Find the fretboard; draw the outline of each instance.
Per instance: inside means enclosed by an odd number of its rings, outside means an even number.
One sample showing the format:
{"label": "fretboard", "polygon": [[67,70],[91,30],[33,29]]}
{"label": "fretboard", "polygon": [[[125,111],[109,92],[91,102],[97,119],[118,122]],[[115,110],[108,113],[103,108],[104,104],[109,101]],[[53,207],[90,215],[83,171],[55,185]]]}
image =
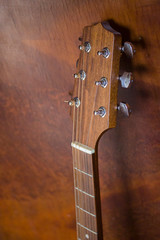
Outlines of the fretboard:
{"label": "fretboard", "polygon": [[76,216],[77,232],[77,240],[84,240],[88,239],[95,240],[102,240],[102,230],[101,217],[100,200],[99,191],[98,174],[97,161],[95,161],[95,156],[94,149],[91,149],[86,146],[76,143],[77,144],[72,143],[73,155],[73,165],[74,177],[75,199]]}

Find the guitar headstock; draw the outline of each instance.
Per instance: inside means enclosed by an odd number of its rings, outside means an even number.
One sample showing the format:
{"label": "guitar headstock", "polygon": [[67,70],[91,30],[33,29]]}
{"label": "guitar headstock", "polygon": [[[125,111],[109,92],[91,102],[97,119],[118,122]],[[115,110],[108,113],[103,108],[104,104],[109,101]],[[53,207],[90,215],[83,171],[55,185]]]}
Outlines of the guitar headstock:
{"label": "guitar headstock", "polygon": [[117,108],[122,109],[123,111],[127,111],[127,105],[123,105],[123,102],[118,108],[117,106],[117,102],[118,80],[120,80],[122,87],[128,87],[131,81],[131,73],[126,73],[119,77],[120,54],[123,51],[131,57],[134,53],[134,49],[131,43],[126,42],[123,48],[122,46],[122,39],[121,34],[117,32],[109,26],[107,22],[103,22],[92,26],[84,27],[82,41],[80,47],[80,56],[77,65],[77,73],[74,75],[75,79],[73,97],[69,104],[72,108],[71,109],[73,121],[73,140],[88,146],[94,148],[99,137],[103,132],[110,128],[114,128],[116,124]]}

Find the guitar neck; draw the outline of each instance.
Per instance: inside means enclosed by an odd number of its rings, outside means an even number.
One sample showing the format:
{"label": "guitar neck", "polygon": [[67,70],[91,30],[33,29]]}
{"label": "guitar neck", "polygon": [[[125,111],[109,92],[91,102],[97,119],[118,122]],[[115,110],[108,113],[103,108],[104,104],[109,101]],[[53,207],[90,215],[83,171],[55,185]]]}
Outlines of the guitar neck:
{"label": "guitar neck", "polygon": [[69,106],[72,106],[71,114],[73,121],[73,135],[72,140],[74,175],[75,198],[76,210],[77,232],[77,240],[84,240],[88,239],[95,240],[103,240],[102,229],[99,186],[98,169],[98,160],[94,149],[102,133],[107,130],[116,126],[116,122],[117,108],[128,115],[129,115],[128,105],[124,103],[117,104],[118,78],[121,82],[122,87],[127,88],[131,81],[131,73],[126,72],[121,76],[119,76],[119,70],[120,56],[122,52],[126,53],[129,57],[133,56],[134,49],[131,43],[125,42],[123,48],[121,43],[122,39],[121,34],[111,28],[107,22],[104,22],[85,27],[83,33],[81,44],[79,48],[81,51],[79,59],[77,62],[77,73],[74,74],[75,80],[73,95],[73,98],[69,101],[67,101]]}
{"label": "guitar neck", "polygon": [[92,239],[93,240],[102,240],[102,229],[101,218],[100,199],[99,188],[98,167],[98,163],[97,165],[95,150],[84,145],[80,144],[76,142],[72,142],[73,165],[74,178],[75,198],[76,215],[77,233],[77,239],[80,240]]}

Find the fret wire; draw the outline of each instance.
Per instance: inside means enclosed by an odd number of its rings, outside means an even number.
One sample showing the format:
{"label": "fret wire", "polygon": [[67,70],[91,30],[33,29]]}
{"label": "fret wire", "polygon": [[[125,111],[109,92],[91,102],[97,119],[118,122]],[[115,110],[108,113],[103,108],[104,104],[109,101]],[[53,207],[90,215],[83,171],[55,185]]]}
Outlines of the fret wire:
{"label": "fret wire", "polygon": [[95,196],[88,193],[76,187],[75,188],[75,189],[91,197],[95,198]]}
{"label": "fret wire", "polygon": [[77,221],[77,225],[78,225],[87,230],[91,232],[92,232],[92,233],[97,235],[98,233],[93,231],[90,229],[86,227],[78,222]]}
{"label": "fret wire", "polygon": [[91,177],[93,177],[93,175],[87,173],[75,167],[74,169],[82,173]]}
{"label": "fret wire", "polygon": [[94,217],[96,217],[96,215],[89,212],[82,208],[78,206],[75,207],[78,208],[84,212]]}

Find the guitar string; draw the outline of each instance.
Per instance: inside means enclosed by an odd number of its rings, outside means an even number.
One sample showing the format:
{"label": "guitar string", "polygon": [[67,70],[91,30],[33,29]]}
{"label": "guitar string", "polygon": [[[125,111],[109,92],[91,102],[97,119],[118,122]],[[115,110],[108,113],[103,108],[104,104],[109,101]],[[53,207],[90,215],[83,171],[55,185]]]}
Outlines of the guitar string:
{"label": "guitar string", "polygon": [[74,141],[75,131],[75,105],[73,105],[73,121],[72,134],[72,143]]}
{"label": "guitar string", "polygon": [[[77,201],[76,188],[75,190],[76,184],[76,178],[75,171],[76,163],[76,159],[75,154],[76,156],[75,152],[76,154],[76,149],[72,147],[73,164],[73,169],[74,185],[74,191],[75,201],[75,205],[77,205]],[[73,127],[72,132],[73,130],[72,135],[72,142],[74,142],[76,133],[75,134],[76,128],[76,121],[75,123],[76,117],[75,118],[76,112],[76,107],[77,106],[73,105]],[[76,218],[76,222],[77,220],[77,209],[75,209],[76,211],[75,210]],[[78,234],[78,226],[76,223],[76,230]]]}
{"label": "guitar string", "polygon": [[[86,155],[88,154],[83,154],[83,166],[86,172],[89,172],[90,168],[90,161],[89,156]],[[86,87],[87,83],[88,82],[86,82],[88,78],[88,72],[87,70],[86,75],[87,73],[86,80],[82,82],[82,94],[81,99],[82,105],[84,108],[83,103],[83,98],[86,96],[83,96],[84,92],[83,87],[84,89],[84,83]],[[80,141],[82,141],[82,131],[83,125],[82,127],[83,121],[83,111],[82,113],[83,107],[81,111],[80,126]],[[90,192],[89,189],[89,178],[87,178],[87,182],[85,181],[83,181],[83,184],[85,184],[85,188],[88,193]],[[89,66],[88,62],[89,60],[88,58],[90,57],[89,53],[85,53],[85,66]],[[89,225],[90,227],[89,220],[89,215],[88,217],[85,213],[85,221],[88,227]],[[89,209],[88,203],[87,205],[85,201],[84,202],[84,207],[85,209]],[[90,37],[87,40],[91,39],[91,30],[88,35],[88,31],[87,33],[87,37]],[[84,68],[84,60],[83,62],[83,70]],[[87,145],[86,141],[85,144],[86,145]],[[88,104],[87,102],[86,104]],[[83,186],[84,188],[84,185]]]}
{"label": "guitar string", "polygon": [[[84,89],[84,84],[86,84],[86,80],[81,80],[81,106],[79,120],[79,142],[82,143],[82,135],[83,113],[83,107]],[[88,157],[85,153],[81,153],[81,158],[78,159],[82,161],[80,162],[79,163],[79,167],[77,168],[81,169],[81,167],[85,169],[86,172],[86,169],[88,173],[88,165],[89,161]],[[84,176],[80,175],[80,180],[82,187],[82,189],[87,189],[84,191],[89,192],[89,181],[87,184],[86,181],[83,181],[83,177]],[[84,52],[83,53],[82,55],[85,56],[82,59],[82,69],[84,72],[84,65],[86,65],[87,67],[88,54]],[[86,214],[85,217],[85,221],[89,227],[89,217],[88,219]],[[89,209],[88,203],[85,207],[86,202],[84,201],[83,200],[84,208],[85,209]],[[82,230],[80,227],[80,233],[85,230]],[[80,210],[79,208],[79,212],[80,214]],[[84,32],[83,35],[85,35]],[[86,61],[83,60],[85,59]],[[87,80],[87,75],[86,78]],[[85,57],[87,58],[84,58]]]}
{"label": "guitar string", "polygon": [[[82,141],[81,137],[82,133],[81,135],[82,131],[82,127],[83,117],[83,108],[81,108],[81,110],[80,115],[81,113],[80,118],[80,132],[79,141],[81,142]],[[84,80],[82,80],[82,84],[81,99],[81,104],[83,107],[83,96],[84,90],[83,92],[84,84],[86,85],[87,76],[87,72],[85,70],[86,75],[86,79]],[[87,66],[88,58],[89,54],[88,56],[88,52],[87,54],[84,49],[84,56],[86,56],[86,62],[85,66]],[[84,70],[84,60],[83,62],[83,66],[82,70]],[[89,34],[89,39],[87,40],[89,40],[91,36]],[[87,32],[87,38],[88,36],[88,30]],[[85,32],[82,34],[85,35]],[[91,32],[90,33],[91,35]]]}
{"label": "guitar string", "polygon": [[[79,142],[82,143],[81,138],[82,124],[82,117],[83,103],[83,85],[85,81],[86,80],[81,80],[81,107],[80,116],[79,123],[80,121],[79,126],[80,124],[79,128],[80,126],[79,133]],[[85,55],[82,50],[82,66],[81,70],[85,71],[84,70],[84,57]],[[84,32],[83,35],[84,37]]]}
{"label": "guitar string", "polygon": [[[77,109],[76,124],[76,141],[80,141],[78,140],[79,136],[78,136],[79,134],[79,118],[80,112],[79,114],[81,107],[81,103],[80,105]],[[79,152],[80,152],[79,150],[75,150],[76,154],[75,157],[76,167],[79,168],[78,166],[79,158],[80,160]],[[81,101],[80,96],[81,84],[81,80],[82,79],[78,78],[78,96],[77,96],[80,101]],[[76,182],[75,183],[78,188],[79,188],[78,174],[74,168],[75,180]],[[79,191],[78,191],[75,188],[75,192],[77,191],[76,197],[76,207],[78,204],[79,207]],[[76,218],[78,223],[79,222],[78,217],[79,219],[80,209],[77,209],[77,206],[76,208],[76,215],[77,213]],[[78,224],[76,224],[77,226],[77,238],[79,237]],[[80,70],[80,60],[79,61],[78,68],[76,69]],[[81,54],[80,52],[80,59],[81,59],[82,52]],[[82,59],[82,66],[83,64],[83,57]]]}
{"label": "guitar string", "polygon": [[[93,161],[92,156],[90,156],[85,155],[85,159],[86,158],[84,162],[85,164],[85,169],[87,169],[87,173],[89,171],[91,172],[93,177],[92,180],[91,185],[91,189],[92,189],[94,194],[95,194],[94,189],[94,178]],[[86,140],[86,145],[90,144],[89,143],[89,137],[92,125],[94,114],[93,114],[95,107],[96,100],[97,96],[98,88],[96,88],[94,102],[93,100],[93,105],[91,114],[91,118],[90,119],[88,132]],[[92,222],[89,222],[89,218],[86,218],[88,226],[91,226],[91,229],[93,229],[93,225]],[[87,188],[87,190],[89,193],[90,185],[88,181]],[[94,206],[96,206],[96,199],[94,199]],[[91,39],[91,30],[90,33],[89,39]],[[87,209],[91,208],[90,207],[90,205],[89,207],[87,203]],[[91,159],[89,158],[91,157]],[[88,58],[87,59],[88,61]],[[87,63],[86,64],[87,66]]]}
{"label": "guitar string", "polygon": [[[79,131],[78,142],[82,143],[81,142],[81,120],[83,105],[83,82],[85,81],[80,79],[79,82],[80,80],[80,89],[81,87],[80,96],[80,101],[81,101],[79,113],[79,122],[78,133]],[[78,152],[78,160],[79,158],[78,165],[78,169],[81,169],[83,160],[82,157],[83,159],[83,152],[82,154],[79,150]],[[84,71],[84,53],[85,52],[81,51],[82,66],[80,70]],[[81,185],[80,183],[80,186],[78,182],[78,186],[81,190],[82,180],[81,182],[82,178],[81,180],[81,174],[76,174],[80,176],[80,180],[79,178]],[[79,229],[79,234],[81,238],[82,234],[83,231],[81,227]],[[79,219],[80,217],[80,209],[78,209],[79,215]],[[80,198],[78,198],[79,204],[77,205],[80,205]],[[78,192],[78,197],[80,193],[81,192]],[[83,195],[81,193],[81,199]],[[84,33],[83,31],[83,35],[84,37]],[[83,185],[82,188],[83,190]]]}
{"label": "guitar string", "polygon": [[[75,206],[76,206],[78,201],[77,199],[76,188],[75,190],[76,185],[78,182],[76,178],[75,166],[76,168],[77,166],[77,152],[78,150],[72,147],[73,164],[73,170],[74,184],[74,188],[75,202]],[[74,103],[73,108],[73,125],[72,132],[73,130],[72,135],[72,142],[76,141],[77,139],[77,134],[78,118],[78,110],[77,112],[78,108],[75,105]],[[78,96],[77,96],[79,99],[79,93],[80,89],[79,82],[78,83]],[[75,209],[76,215],[76,221],[78,221],[77,210],[78,209]],[[78,232],[78,225],[76,224],[77,234]],[[75,79],[75,81],[77,80],[78,82],[78,79]]]}
{"label": "guitar string", "polygon": [[[86,84],[86,82],[87,76],[85,80],[81,80],[81,106],[79,120],[79,142],[81,143],[83,142],[82,138],[83,120],[83,107],[84,89],[84,84]],[[81,161],[79,162],[79,166],[80,170],[81,168],[88,172],[87,164],[88,160],[85,153],[81,153]],[[83,67],[87,66],[88,55],[87,54],[84,49],[84,51],[82,53],[83,58],[82,59],[82,70],[87,74],[86,71],[87,70]],[[89,192],[88,184],[86,184],[86,183],[83,179],[84,176],[80,174],[80,180],[82,189],[87,189],[84,191]],[[85,206],[85,201],[83,201],[84,206],[82,206],[86,209],[87,206]],[[80,232],[81,234],[84,230],[80,228]],[[87,219],[85,214],[85,222],[88,223],[86,220],[89,220]],[[83,36],[85,36],[85,32],[83,32]],[[82,195],[84,198],[84,199],[86,198]],[[80,208],[79,211],[80,213]],[[85,187],[84,185],[85,183]]]}
{"label": "guitar string", "polygon": [[[80,125],[79,129],[80,127],[79,134],[79,142],[82,143],[82,131],[83,125],[82,127],[83,121],[83,102],[84,88],[84,84],[86,84],[86,80],[81,80],[82,84],[81,82],[81,102],[80,119]],[[89,157],[85,154],[83,154],[81,158],[81,164],[85,170],[85,171],[89,172],[88,171],[90,168],[90,161]],[[82,185],[82,188],[87,190],[85,191],[88,192],[89,192],[89,181],[87,182],[85,181],[80,181]],[[84,52],[83,54],[85,58],[86,62],[85,60],[85,66],[87,66],[88,58],[89,55],[88,54]],[[89,218],[86,214],[85,217],[85,221],[88,227],[90,225],[89,222]],[[89,209],[88,203],[87,206],[85,201],[83,201],[84,205],[84,209]],[[84,59],[83,57],[82,66],[82,70],[86,70],[84,68]],[[82,176],[81,180],[82,180],[83,176]],[[89,38],[91,37],[90,35]],[[88,75],[87,72],[86,74]],[[87,80],[87,75],[86,78]],[[85,35],[84,33],[83,35]],[[84,185],[85,183],[85,187]],[[90,33],[91,35],[91,32]],[[92,186],[93,188],[93,185]]]}
{"label": "guitar string", "polygon": [[[93,124],[92,124],[94,120],[94,115],[93,113],[95,109],[96,101],[98,92],[98,88],[96,86],[95,91],[95,96],[93,100],[93,105],[89,125],[87,136],[86,141],[86,145],[90,144],[89,143],[89,139]],[[89,168],[92,173],[93,178],[92,183],[93,194],[95,195],[95,190],[94,185],[95,187],[94,178],[94,173],[95,175],[93,164],[93,159],[91,156],[91,162],[88,162],[92,165],[89,165]],[[96,197],[94,200],[94,207],[95,215],[97,211],[96,210]],[[96,227],[95,232],[97,232],[97,218],[96,221]],[[97,46],[97,43],[95,43],[95,46]],[[95,49],[95,55],[97,51]],[[94,226],[91,223],[92,227]],[[92,44],[94,44],[93,42]],[[93,52],[93,49],[92,50]]]}
{"label": "guitar string", "polygon": [[[90,122],[88,131],[86,144],[88,145],[90,132],[91,130],[92,123],[94,118],[93,119],[94,115],[95,114],[92,114],[90,119]],[[94,112],[96,101],[98,90],[98,88],[96,88],[95,96],[94,101],[93,108],[92,109],[92,113]]]}
{"label": "guitar string", "polygon": [[[74,190],[75,202],[75,207],[76,205],[77,201],[76,188],[75,190],[76,185],[76,181],[75,168],[75,160],[76,162],[75,153],[76,153],[75,148],[72,148],[73,163],[73,169],[74,183]],[[76,218],[76,222],[78,218],[77,213],[77,209],[75,209]],[[78,234],[78,226],[76,223],[76,229]]]}
{"label": "guitar string", "polygon": [[[81,140],[82,132],[82,120],[83,104],[83,93],[84,85],[86,81],[86,79],[84,80],[80,80],[81,82],[81,97],[80,95],[81,101],[81,106],[79,120],[79,142],[82,143],[82,138]],[[81,153],[81,158],[78,159],[80,160],[78,166],[79,164],[78,168],[80,169],[83,169],[84,166],[83,165],[85,158],[84,160],[85,153]],[[85,51],[86,50],[82,51],[82,66],[81,70],[85,71],[86,74],[86,72],[84,68],[84,57],[86,56]],[[83,176],[80,173],[80,181],[82,189],[84,189],[83,183],[82,178],[83,180]],[[85,231],[81,228],[80,229],[80,236],[84,236],[81,234]],[[82,195],[81,193],[81,198],[86,198]],[[81,213],[79,208],[79,210],[79,216]],[[84,204],[85,206],[84,202],[86,201],[83,201],[83,206]],[[83,36],[85,35],[83,31]],[[82,207],[85,208],[84,206]],[[85,225],[84,223],[83,225]],[[87,191],[88,193],[88,190]]]}
{"label": "guitar string", "polygon": [[[83,106],[84,108],[83,104],[84,92],[84,84],[86,84],[86,82],[87,76],[86,76],[85,80],[81,80],[81,104],[79,124],[79,142],[81,143],[83,142],[82,137],[82,131],[83,125],[82,127],[83,121]],[[85,161],[86,159],[85,158],[86,154],[85,153],[81,153],[81,157],[79,163],[79,169],[83,169],[86,170],[86,166],[85,165],[86,161]],[[87,75],[86,71],[85,66],[87,66],[86,63],[86,59],[87,55],[84,49],[82,52],[82,69]],[[80,181],[82,189],[85,189],[84,185],[85,181],[84,182],[83,177],[85,176],[80,174]],[[84,234],[84,231],[81,227],[80,230],[80,235],[81,237],[83,232]],[[83,200],[83,208],[86,209],[85,206],[85,201]],[[88,188],[87,187],[85,191],[88,192]],[[84,197],[85,200],[85,196],[81,195],[83,199]],[[85,32],[83,32],[83,36],[85,36]],[[85,219],[84,224],[86,221],[86,216]],[[80,208],[79,210],[79,215],[80,213]],[[83,39],[83,43],[85,42]]]}

